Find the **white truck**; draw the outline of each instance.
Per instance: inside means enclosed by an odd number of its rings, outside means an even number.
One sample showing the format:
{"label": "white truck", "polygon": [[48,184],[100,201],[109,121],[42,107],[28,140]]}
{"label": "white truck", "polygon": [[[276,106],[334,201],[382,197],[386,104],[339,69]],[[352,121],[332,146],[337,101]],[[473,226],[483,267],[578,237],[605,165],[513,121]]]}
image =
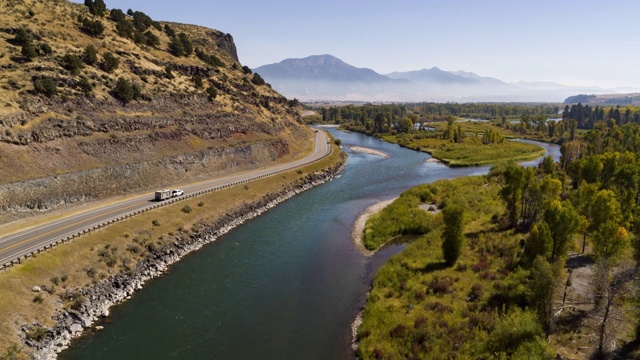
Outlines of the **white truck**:
{"label": "white truck", "polygon": [[155,192],[155,199],[156,201],[160,201],[173,197],[181,196],[184,195],[184,191],[181,189],[175,189],[171,190],[163,189],[165,190],[160,190]]}

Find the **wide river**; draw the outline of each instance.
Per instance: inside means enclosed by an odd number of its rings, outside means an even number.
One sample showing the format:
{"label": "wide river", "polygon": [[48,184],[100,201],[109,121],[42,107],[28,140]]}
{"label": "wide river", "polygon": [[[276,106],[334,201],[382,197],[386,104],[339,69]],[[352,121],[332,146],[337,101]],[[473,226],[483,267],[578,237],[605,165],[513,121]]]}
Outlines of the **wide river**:
{"label": "wide river", "polygon": [[[365,294],[377,269],[391,256],[402,249],[404,245],[391,245],[370,258],[364,257],[352,243],[350,233],[355,217],[371,204],[397,196],[404,190],[421,183],[487,173],[490,167],[448,168],[440,164],[428,162],[430,155],[399,147],[362,134],[344,132],[329,128],[334,137],[339,138],[349,157],[344,173],[333,181],[301,194],[263,215],[245,224],[174,265],[166,275],[151,281],[129,301],[113,309],[101,332],[81,338],[59,356],[63,359],[352,359],[350,325],[365,302]],[[388,153],[389,158],[353,152],[348,146],[368,147]],[[541,144],[557,161],[560,155],[559,146]]]}

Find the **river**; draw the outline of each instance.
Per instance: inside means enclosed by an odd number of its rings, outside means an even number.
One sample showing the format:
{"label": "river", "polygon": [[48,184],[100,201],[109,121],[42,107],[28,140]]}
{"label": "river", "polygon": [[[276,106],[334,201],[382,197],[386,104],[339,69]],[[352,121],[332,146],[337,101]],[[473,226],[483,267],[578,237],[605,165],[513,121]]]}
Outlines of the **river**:
{"label": "river", "polygon": [[[344,173],[331,182],[301,194],[186,257],[163,276],[149,282],[127,302],[112,309],[110,317],[103,323],[104,330],[75,341],[70,349],[59,355],[63,359],[352,359],[350,325],[365,302],[365,294],[377,269],[391,256],[405,247],[401,244],[392,245],[366,259],[352,243],[350,236],[352,224],[360,212],[373,203],[397,196],[404,190],[418,184],[463,176],[485,174],[490,167],[451,168],[427,161],[430,155],[399,147],[362,134],[344,132],[327,128],[339,140],[349,156]],[[349,151],[348,145],[372,148],[389,154],[388,158]],[[558,145],[541,144],[557,160],[560,154]]]}

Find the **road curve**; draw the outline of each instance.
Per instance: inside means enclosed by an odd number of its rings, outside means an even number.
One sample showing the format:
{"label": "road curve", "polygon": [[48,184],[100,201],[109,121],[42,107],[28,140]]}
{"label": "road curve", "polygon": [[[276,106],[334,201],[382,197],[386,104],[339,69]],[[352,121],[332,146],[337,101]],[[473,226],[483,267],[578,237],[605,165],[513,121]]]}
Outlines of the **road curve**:
{"label": "road curve", "polygon": [[14,264],[36,252],[47,249],[87,231],[98,228],[140,212],[153,208],[208,192],[270,176],[315,162],[330,154],[331,148],[326,133],[320,130],[315,133],[313,153],[304,158],[284,164],[235,175],[228,176],[195,183],[176,186],[184,190],[185,195],[161,203],[153,201],[153,193],[136,197],[96,208],[78,214],[70,215],[54,221],[5,236],[0,237],[0,269]]}

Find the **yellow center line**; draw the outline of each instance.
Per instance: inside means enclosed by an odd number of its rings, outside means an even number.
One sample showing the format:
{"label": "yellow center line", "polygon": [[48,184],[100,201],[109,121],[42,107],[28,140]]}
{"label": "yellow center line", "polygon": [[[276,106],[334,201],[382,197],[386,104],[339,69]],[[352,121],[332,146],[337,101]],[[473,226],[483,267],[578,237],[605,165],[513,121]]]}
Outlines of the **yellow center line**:
{"label": "yellow center line", "polygon": [[129,206],[111,211],[106,213],[101,214],[79,221],[57,228],[41,234],[34,237],[29,238],[14,244],[6,247],[0,250],[0,254],[6,251],[21,245],[32,241],[50,234],[54,232],[60,231],[70,227],[74,226],[83,222],[90,221],[94,219],[108,215],[128,209],[134,207],[139,206],[139,204],[134,204]]}

